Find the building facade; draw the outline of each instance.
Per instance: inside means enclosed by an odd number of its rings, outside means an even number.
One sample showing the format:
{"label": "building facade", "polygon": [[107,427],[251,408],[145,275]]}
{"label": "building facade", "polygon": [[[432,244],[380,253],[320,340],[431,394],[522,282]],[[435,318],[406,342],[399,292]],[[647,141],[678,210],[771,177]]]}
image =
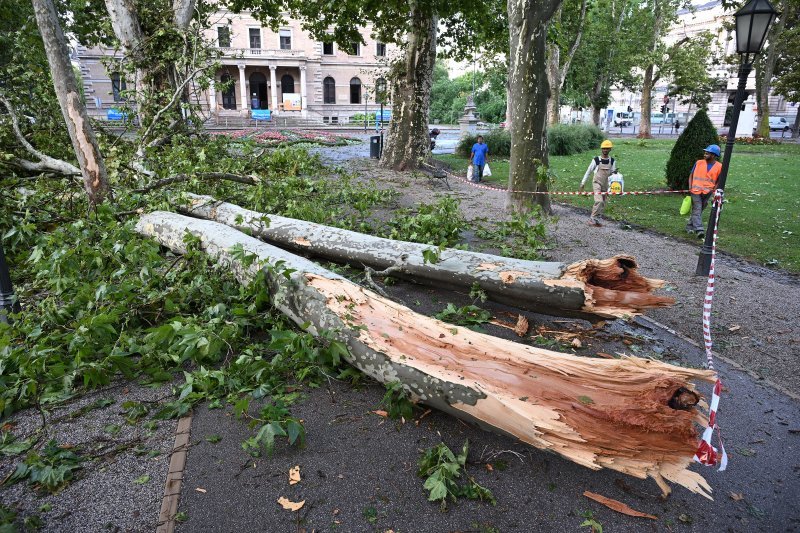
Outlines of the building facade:
{"label": "building facade", "polygon": [[[205,32],[205,37],[221,51],[221,65],[209,90],[198,97],[198,102],[212,120],[230,117],[250,118],[254,111],[269,110],[273,119],[303,118],[304,122],[347,123],[353,115],[371,113],[380,108],[375,96],[386,83],[384,76],[388,59],[396,48],[371,38],[369,26],[361,30],[364,43],[347,50],[334,43],[324,43],[314,39],[302,29],[299,21],[287,19],[277,32],[265,27],[247,13],[238,14],[221,11],[211,18],[218,21]],[[87,105],[91,114],[101,116],[120,103],[127,82],[117,74],[107,72],[101,60],[115,52],[107,49],[79,47],[77,54],[83,76]]]}

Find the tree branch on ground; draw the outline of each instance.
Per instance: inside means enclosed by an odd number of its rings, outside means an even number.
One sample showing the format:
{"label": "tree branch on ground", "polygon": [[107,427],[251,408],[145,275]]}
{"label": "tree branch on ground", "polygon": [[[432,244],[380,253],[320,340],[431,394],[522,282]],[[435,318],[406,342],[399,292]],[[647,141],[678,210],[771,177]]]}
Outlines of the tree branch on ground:
{"label": "tree branch on ground", "polygon": [[226,180],[251,185],[257,185],[263,182],[258,176],[247,176],[230,173],[216,172],[204,172],[193,174],[179,174],[158,180],[144,187],[132,190],[133,192],[140,193],[146,193],[159,188],[176,183],[188,181],[195,178],[202,179],[207,179]]}

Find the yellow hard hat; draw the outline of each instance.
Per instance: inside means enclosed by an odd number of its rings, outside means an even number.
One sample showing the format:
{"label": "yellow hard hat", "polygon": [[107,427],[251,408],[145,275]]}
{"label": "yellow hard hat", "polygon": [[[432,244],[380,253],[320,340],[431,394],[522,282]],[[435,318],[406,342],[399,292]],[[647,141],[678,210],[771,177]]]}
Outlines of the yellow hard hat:
{"label": "yellow hard hat", "polygon": [[609,148],[609,149],[613,148],[613,145],[611,141],[609,140],[604,140],[601,144],[601,148]]}

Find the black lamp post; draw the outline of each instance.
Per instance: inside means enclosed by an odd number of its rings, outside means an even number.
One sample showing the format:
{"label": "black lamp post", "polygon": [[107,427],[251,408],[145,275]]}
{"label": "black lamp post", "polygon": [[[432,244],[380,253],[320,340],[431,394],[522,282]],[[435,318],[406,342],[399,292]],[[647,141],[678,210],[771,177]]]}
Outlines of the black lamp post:
{"label": "black lamp post", "polygon": [[[737,52],[740,56],[739,77],[737,91],[735,97],[731,122],[728,132],[721,172],[718,179],[717,188],[724,190],[734,143],[740,113],[746,94],[745,90],[748,77],[753,67],[754,56],[760,52],[771,24],[778,14],[768,0],[750,0],[734,14],[735,19]],[[717,204],[712,204],[707,230],[696,268],[696,276],[707,276],[710,269],[712,247],[717,218]]]}
{"label": "black lamp post", "polygon": [[0,242],[0,322],[9,323],[8,313],[13,312],[15,313],[20,311],[20,306],[14,295],[10,274],[6,261],[2,245]]}

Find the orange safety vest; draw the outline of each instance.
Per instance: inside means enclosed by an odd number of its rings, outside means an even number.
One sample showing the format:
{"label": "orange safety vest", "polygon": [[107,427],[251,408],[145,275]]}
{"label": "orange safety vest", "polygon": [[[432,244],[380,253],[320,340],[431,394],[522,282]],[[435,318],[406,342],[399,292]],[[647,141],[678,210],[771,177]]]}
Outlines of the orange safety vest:
{"label": "orange safety vest", "polygon": [[716,187],[717,181],[722,168],[721,162],[715,161],[709,171],[707,163],[704,159],[696,162],[695,167],[690,182],[690,192],[693,194],[707,194],[712,192]]}

